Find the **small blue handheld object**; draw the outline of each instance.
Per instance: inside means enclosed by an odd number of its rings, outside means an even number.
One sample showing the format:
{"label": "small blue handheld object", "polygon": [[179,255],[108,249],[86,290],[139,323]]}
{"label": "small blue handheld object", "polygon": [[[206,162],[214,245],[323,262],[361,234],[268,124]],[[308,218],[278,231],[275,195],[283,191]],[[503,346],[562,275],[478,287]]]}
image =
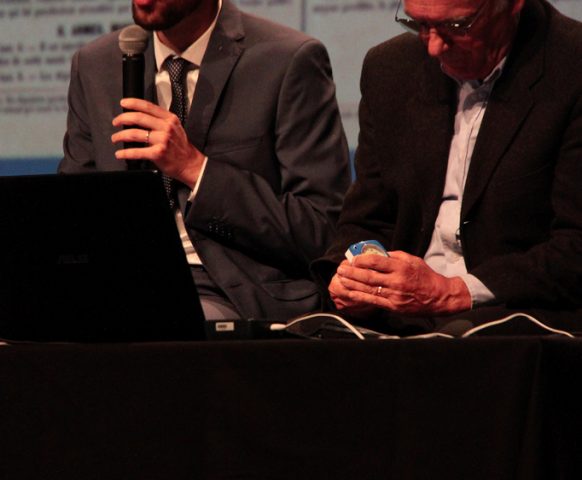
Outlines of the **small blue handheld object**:
{"label": "small blue handheld object", "polygon": [[351,262],[353,258],[358,255],[365,254],[371,254],[378,255],[386,257],[389,256],[386,250],[382,244],[376,240],[365,240],[352,244],[345,253],[346,258]]}

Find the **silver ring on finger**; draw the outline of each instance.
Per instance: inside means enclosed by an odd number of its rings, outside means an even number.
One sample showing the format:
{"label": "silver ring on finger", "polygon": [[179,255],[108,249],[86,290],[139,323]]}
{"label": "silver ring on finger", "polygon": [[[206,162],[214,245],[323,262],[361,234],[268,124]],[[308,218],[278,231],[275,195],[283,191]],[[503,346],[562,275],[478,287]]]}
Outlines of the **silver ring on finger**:
{"label": "silver ring on finger", "polygon": [[375,294],[376,296],[380,296],[381,294],[382,288],[384,287],[380,286],[377,286],[377,288]]}
{"label": "silver ring on finger", "polygon": [[146,135],[145,144],[148,145],[150,144],[150,140],[151,130],[147,130]]}

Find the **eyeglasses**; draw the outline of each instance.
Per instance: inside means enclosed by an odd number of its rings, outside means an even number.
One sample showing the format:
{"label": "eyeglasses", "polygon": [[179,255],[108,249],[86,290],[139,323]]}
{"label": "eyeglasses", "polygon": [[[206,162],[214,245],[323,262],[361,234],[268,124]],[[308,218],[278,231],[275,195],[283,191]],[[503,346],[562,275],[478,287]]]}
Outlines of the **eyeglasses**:
{"label": "eyeglasses", "polygon": [[442,22],[434,23],[424,22],[416,20],[407,16],[401,17],[399,16],[402,0],[399,1],[395,16],[395,21],[401,25],[407,30],[417,34],[426,34],[432,28],[436,29],[438,33],[447,36],[466,36],[474,25],[485,9],[487,1],[483,2],[475,14],[471,16],[457,19],[446,20]]}

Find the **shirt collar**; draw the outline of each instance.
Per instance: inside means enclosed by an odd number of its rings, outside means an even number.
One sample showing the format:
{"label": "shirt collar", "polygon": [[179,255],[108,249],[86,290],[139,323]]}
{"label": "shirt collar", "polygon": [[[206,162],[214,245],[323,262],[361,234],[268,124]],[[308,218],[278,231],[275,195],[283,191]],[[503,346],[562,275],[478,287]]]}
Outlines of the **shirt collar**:
{"label": "shirt collar", "polygon": [[208,45],[212,33],[216,25],[218,17],[220,13],[222,5],[222,0],[218,0],[218,8],[217,13],[212,23],[205,32],[184,51],[179,55],[160,41],[156,31],[153,36],[154,42],[154,49],[157,71],[160,71],[165,60],[170,56],[183,58],[196,66],[200,66]]}
{"label": "shirt collar", "polygon": [[498,79],[502,72],[507,59],[506,55],[495,67],[489,75],[483,80],[461,80],[453,76],[448,75],[461,87],[464,85],[469,85],[473,89],[475,89],[485,85],[491,85]]}

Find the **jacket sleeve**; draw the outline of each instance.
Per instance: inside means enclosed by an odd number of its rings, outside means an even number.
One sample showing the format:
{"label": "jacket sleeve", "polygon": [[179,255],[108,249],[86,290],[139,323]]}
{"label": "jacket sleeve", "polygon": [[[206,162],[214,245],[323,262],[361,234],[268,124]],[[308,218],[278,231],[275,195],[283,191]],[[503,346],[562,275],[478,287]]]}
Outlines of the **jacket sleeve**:
{"label": "jacket sleeve", "polygon": [[69,90],[68,91],[68,101],[67,130],[64,137],[63,144],[64,157],[59,165],[59,172],[64,173],[69,173],[95,170],[95,165],[93,147],[93,142],[90,126],[88,122],[89,117],[83,89],[83,84],[80,78],[79,63],[80,51],[77,51],[72,58]]}
{"label": "jacket sleeve", "polygon": [[336,101],[329,60],[324,47],[316,40],[307,40],[294,54],[286,69],[277,100],[277,113],[274,127],[276,139],[271,161],[279,171],[280,185],[277,190],[257,172],[215,159],[210,155],[199,189],[186,215],[185,222],[194,240],[209,236],[255,258],[271,259],[269,262],[306,265],[312,259],[321,256],[331,241],[345,191],[350,183],[349,155]]}
{"label": "jacket sleeve", "polygon": [[393,216],[396,212],[394,201],[388,189],[384,187],[377,156],[376,131],[369,103],[369,98],[366,81],[369,76],[365,73],[370,66],[367,58],[364,62],[361,78],[362,98],[359,105],[359,120],[360,128],[357,149],[354,162],[355,170],[355,178],[346,195],[344,206],[339,219],[337,231],[333,242],[325,255],[313,262],[311,269],[321,286],[327,286],[339,264],[345,257],[345,250],[353,243],[360,241],[373,239],[379,241],[387,248],[391,245],[393,229]]}

